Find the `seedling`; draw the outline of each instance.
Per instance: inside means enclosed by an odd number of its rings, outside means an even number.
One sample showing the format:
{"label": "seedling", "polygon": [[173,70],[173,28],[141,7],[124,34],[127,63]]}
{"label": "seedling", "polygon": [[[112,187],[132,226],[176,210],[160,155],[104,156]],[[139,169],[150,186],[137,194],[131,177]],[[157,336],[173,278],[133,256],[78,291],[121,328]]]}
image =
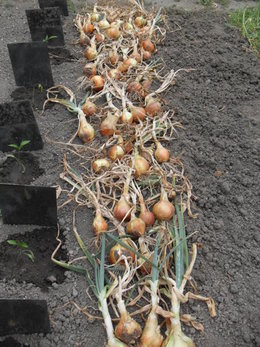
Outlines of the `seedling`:
{"label": "seedling", "polygon": [[15,144],[9,144],[8,146],[15,149],[16,151],[16,155],[14,154],[8,154],[7,158],[8,157],[15,159],[19,165],[21,169],[22,174],[23,173],[27,170],[26,169],[22,162],[21,157],[21,151],[26,145],[30,143],[30,140],[22,140],[20,144],[19,145]]}
{"label": "seedling", "polygon": [[37,86],[40,92],[42,93],[44,88],[43,89],[43,85],[39,83]]}
{"label": "seedling", "polygon": [[28,244],[22,241],[14,240],[7,240],[8,244],[14,246],[18,247],[18,248],[21,252],[21,253],[25,255],[34,263],[35,258],[34,254],[29,248]]}
{"label": "seedling", "polygon": [[45,35],[47,36],[43,39],[43,43],[44,42],[48,44],[49,41],[57,38],[57,36],[53,36],[55,35],[51,36]]}

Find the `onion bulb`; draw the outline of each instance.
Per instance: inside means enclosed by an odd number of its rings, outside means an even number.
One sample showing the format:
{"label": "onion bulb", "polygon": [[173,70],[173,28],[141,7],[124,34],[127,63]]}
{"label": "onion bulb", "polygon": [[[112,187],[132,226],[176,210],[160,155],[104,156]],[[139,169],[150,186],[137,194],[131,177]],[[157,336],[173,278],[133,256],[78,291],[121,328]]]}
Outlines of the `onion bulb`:
{"label": "onion bulb", "polygon": [[97,210],[96,213],[96,215],[93,222],[93,229],[96,235],[100,235],[99,234],[108,230],[108,226],[107,223],[102,215],[100,210]]}
{"label": "onion bulb", "polygon": [[135,238],[138,238],[144,235],[146,227],[145,223],[141,218],[137,218],[133,212],[131,215],[131,220],[128,222],[127,227],[126,229],[128,234],[129,234]]}
{"label": "onion bulb", "polygon": [[95,38],[97,43],[100,43],[104,41],[105,37],[104,35],[98,32],[96,33],[95,34]]}
{"label": "onion bulb", "polygon": [[128,20],[130,21],[125,23],[124,22],[123,27],[126,32],[131,32],[133,30],[133,26],[131,22],[131,19]]}
{"label": "onion bulb", "polygon": [[133,121],[133,116],[131,112],[129,112],[126,108],[124,109],[123,110],[123,111],[121,115],[121,119],[122,123],[127,124],[131,124]]}
{"label": "onion bulb", "polygon": [[129,70],[129,68],[134,67],[138,64],[136,60],[137,59],[131,58],[127,58],[129,59],[124,60],[119,66],[118,68],[121,73],[125,72]]}
{"label": "onion bulb", "polygon": [[125,221],[129,221],[131,208],[127,194],[122,194],[121,198],[119,200],[116,204],[113,212],[114,216],[117,220],[121,221],[124,219]]}
{"label": "onion bulb", "polygon": [[161,194],[160,201],[156,203],[153,207],[153,212],[156,218],[157,219],[161,221],[170,221],[172,218],[175,212],[175,209],[172,203],[170,202],[169,202],[167,194],[164,189],[165,188],[161,187]]}
{"label": "onion bulb", "polygon": [[119,79],[121,74],[119,70],[117,69],[112,69],[110,70],[109,70],[108,74],[110,78],[117,80]]}
{"label": "onion bulb", "polygon": [[139,82],[135,81],[131,82],[128,85],[127,90],[129,93],[133,93],[140,94],[142,90],[142,86]]}
{"label": "onion bulb", "polygon": [[141,16],[139,16],[135,18],[135,22],[136,26],[138,26],[140,28],[144,27],[147,23],[147,20]]}
{"label": "onion bulb", "polygon": [[152,81],[149,79],[145,79],[142,83],[142,87],[145,92],[149,91],[149,90],[151,87]]}
{"label": "onion bulb", "polygon": [[152,53],[154,52],[155,48],[155,47],[151,40],[149,38],[143,41],[142,42],[142,46],[144,50],[149,52]]}
{"label": "onion bulb", "polygon": [[133,116],[133,120],[136,121],[143,121],[145,119],[146,115],[145,109],[142,107],[132,106],[130,109]]}
{"label": "onion bulb", "polygon": [[78,115],[79,119],[79,124],[78,135],[81,140],[85,143],[92,141],[94,139],[95,133],[94,129],[86,120],[85,114],[84,114],[82,110],[81,109]]}
{"label": "onion bulb", "polygon": [[98,25],[101,30],[104,30],[109,28],[110,26],[110,24],[107,20],[105,15],[103,18],[103,19],[98,22]]}
{"label": "onion bulb", "polygon": [[151,59],[151,53],[149,51],[143,50],[142,51],[143,60],[146,60],[144,61],[149,60]]}
{"label": "onion bulb", "polygon": [[119,117],[117,114],[113,114],[109,113],[107,117],[103,120],[100,127],[100,131],[102,136],[110,136],[114,134],[116,130],[116,127]]}
{"label": "onion bulb", "polygon": [[82,110],[86,116],[90,116],[96,114],[97,112],[97,108],[95,104],[89,100],[88,101],[88,98],[82,106]]}
{"label": "onion bulb", "polygon": [[[109,257],[109,261],[111,264],[115,264],[123,254],[129,260],[131,260],[131,262],[135,260],[135,255],[134,253],[123,246],[119,244],[117,244],[110,249]],[[124,265],[125,265],[125,261],[123,259],[119,262]],[[126,243],[126,239],[124,239],[125,244]]]}
{"label": "onion bulb", "polygon": [[87,63],[83,68],[83,74],[88,77],[90,78],[91,77],[97,74],[97,72],[96,65],[93,63]]}
{"label": "onion bulb", "polygon": [[119,56],[117,52],[114,50],[113,50],[109,52],[109,60],[112,65],[116,65],[117,64],[119,60]]}
{"label": "onion bulb", "polygon": [[110,164],[109,160],[105,159],[99,159],[95,160],[92,164],[92,167],[94,172],[97,173],[101,172],[103,170],[108,169],[110,168]]}
{"label": "onion bulb", "polygon": [[87,47],[85,51],[84,52],[84,57],[90,61],[94,61],[97,57],[98,53],[95,47]]}
{"label": "onion bulb", "polygon": [[147,160],[143,157],[136,151],[135,156],[134,166],[135,170],[136,177],[139,177],[147,173],[149,169],[149,164]]}
{"label": "onion bulb", "polygon": [[158,323],[158,318],[156,312],[151,311],[148,317],[141,337],[139,346],[142,347],[161,347],[163,341],[163,337],[160,332],[160,327]]}
{"label": "onion bulb", "polygon": [[146,101],[147,103],[145,109],[146,113],[151,116],[155,116],[159,114],[162,108],[161,103],[156,99],[152,97],[147,96]]}
{"label": "onion bulb", "polygon": [[90,22],[89,18],[84,24],[83,26],[83,30],[85,34],[91,34],[94,30],[94,25]]}
{"label": "onion bulb", "polygon": [[138,218],[140,218],[144,221],[147,226],[151,226],[153,225],[155,221],[155,217],[153,213],[154,212],[149,211],[146,207],[144,203],[145,202],[141,203],[140,202],[141,212]]}
{"label": "onion bulb", "polygon": [[114,161],[118,159],[121,159],[124,155],[125,154],[124,150],[122,146],[118,144],[113,145],[109,150],[108,153],[109,158]]}
{"label": "onion bulb", "polygon": [[81,46],[83,46],[88,45],[86,44],[90,41],[89,40],[86,35],[82,30],[80,33],[80,37],[79,41]]}
{"label": "onion bulb", "polygon": [[100,18],[100,14],[98,13],[96,9],[96,5],[95,4],[93,12],[91,14],[91,21],[94,22],[99,22]]}
{"label": "onion bulb", "polygon": [[159,163],[167,162],[168,161],[170,157],[170,153],[168,149],[162,146],[162,145],[158,140],[156,143],[156,147],[157,147],[154,154],[156,159]]}
{"label": "onion bulb", "polygon": [[128,344],[129,345],[130,343],[134,343],[138,340],[142,333],[142,329],[139,323],[138,323],[131,317],[129,313],[125,310],[126,311],[121,314],[120,320],[115,329],[115,336],[122,341]]}
{"label": "onion bulb", "polygon": [[102,90],[104,86],[105,82],[102,76],[98,75],[94,75],[96,76],[91,77],[90,82],[91,80],[93,90],[97,92]]}
{"label": "onion bulb", "polygon": [[107,29],[106,30],[106,34],[109,39],[114,40],[118,40],[121,35],[121,31],[120,31],[118,26],[116,25],[112,26],[112,25]]}

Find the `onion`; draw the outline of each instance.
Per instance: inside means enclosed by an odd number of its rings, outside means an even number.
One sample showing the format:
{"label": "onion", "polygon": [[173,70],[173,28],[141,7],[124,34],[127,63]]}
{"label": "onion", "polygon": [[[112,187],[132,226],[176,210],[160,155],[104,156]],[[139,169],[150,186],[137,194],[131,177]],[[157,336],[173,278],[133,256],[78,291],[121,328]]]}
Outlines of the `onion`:
{"label": "onion", "polygon": [[110,26],[109,22],[107,20],[105,15],[104,18],[98,22],[98,25],[101,30],[104,30],[109,28]]}
{"label": "onion", "polygon": [[145,92],[149,91],[149,90],[151,86],[152,82],[150,79],[145,79],[142,83],[142,87]]}
{"label": "onion", "polygon": [[142,333],[142,329],[140,325],[132,318],[131,317],[129,313],[125,310],[125,312],[121,315],[120,320],[115,329],[115,336],[122,341],[128,344],[129,345],[130,343],[134,343],[138,340]]}
{"label": "onion", "polygon": [[119,56],[117,52],[113,50],[114,51],[110,51],[109,54],[109,60],[112,65],[116,65],[117,64],[119,60]]}
{"label": "onion", "polygon": [[110,136],[114,134],[116,130],[116,126],[119,118],[117,114],[113,114],[109,113],[107,117],[102,122],[100,127],[100,131],[102,136]]}
{"label": "onion", "polygon": [[137,59],[131,58],[129,58],[125,60],[124,59],[123,63],[120,64],[118,68],[121,73],[125,72],[129,70],[129,68],[134,67],[138,64],[136,60]]}
{"label": "onion", "polygon": [[162,108],[161,103],[158,101],[159,100],[148,96],[146,100],[147,100],[147,104],[145,108],[146,113],[151,116],[155,116],[160,112]]}
{"label": "onion", "polygon": [[96,9],[96,5],[95,5],[92,13],[91,14],[91,18],[92,22],[99,22],[100,18],[100,14],[98,13]]}
{"label": "onion", "polygon": [[134,39],[133,44],[133,51],[131,55],[130,54],[130,58],[134,58],[138,63],[140,63],[142,59],[141,56],[138,51],[136,42]]}
{"label": "onion", "polygon": [[133,106],[129,109],[131,109],[131,112],[133,116],[133,120],[136,121],[143,121],[145,119],[146,115],[145,109],[142,107]]}
{"label": "onion", "polygon": [[125,108],[122,113],[121,118],[122,123],[127,124],[131,124],[133,121],[133,116],[131,112],[130,112]]}
{"label": "onion", "polygon": [[163,337],[160,333],[160,328],[158,324],[158,320],[157,315],[155,312],[151,311],[146,322],[142,335],[140,339],[140,343],[139,346],[142,347],[161,347],[163,341]]}
{"label": "onion", "polygon": [[154,52],[155,48],[155,47],[151,40],[149,38],[143,41],[142,42],[142,46],[144,50],[149,52],[152,53]]}
{"label": "onion", "polygon": [[109,77],[111,77],[113,79],[117,80],[119,79],[121,74],[119,70],[117,69],[113,69],[108,72]]}
{"label": "onion", "polygon": [[167,162],[168,161],[170,157],[170,153],[169,150],[162,146],[162,145],[158,140],[156,143],[156,147],[157,147],[154,154],[156,159],[159,163]]}
{"label": "onion", "polygon": [[89,80],[91,81],[93,90],[97,92],[102,90],[104,86],[105,82],[102,76],[96,75],[94,76]]}
{"label": "onion", "polygon": [[87,47],[85,51],[84,52],[84,57],[90,61],[92,61],[96,59],[98,54],[97,49],[96,51],[96,47]]}
{"label": "onion", "polygon": [[97,112],[97,108],[95,104],[87,99],[83,105],[82,106],[82,110],[86,116],[90,116],[96,114]]}
{"label": "onion", "polygon": [[143,60],[147,61],[145,60],[150,60],[151,58],[151,53],[148,51],[144,50],[142,51],[143,59]]}
{"label": "onion", "polygon": [[90,23],[92,22],[88,21],[83,25],[83,30],[85,34],[91,34],[94,30],[94,25]]}
{"label": "onion", "polygon": [[96,42],[99,43],[103,42],[105,38],[106,37],[102,34],[98,32],[95,34],[95,36]]}
{"label": "onion", "polygon": [[163,188],[162,186],[161,188],[161,194],[160,201],[155,204],[153,208],[153,212],[156,218],[157,219],[161,221],[170,221],[174,215],[175,209],[172,203],[170,203],[168,199],[167,194]]}
{"label": "onion", "polygon": [[96,213],[96,215],[93,222],[93,229],[96,235],[100,235],[99,234],[108,230],[108,226],[107,223],[102,215],[100,210],[97,210]]}
{"label": "onion", "polygon": [[126,32],[131,32],[133,30],[133,26],[131,22],[131,19],[129,19],[129,22],[123,24],[123,27]]}
{"label": "onion", "polygon": [[124,155],[125,153],[123,147],[118,144],[113,145],[109,150],[108,153],[109,158],[114,161],[118,159],[121,159]]}
{"label": "onion", "polygon": [[[151,274],[152,269],[152,265],[145,260],[143,258],[141,261],[141,258],[139,264],[142,264],[139,269],[140,269],[141,273],[144,275]],[[152,262],[153,260],[153,255],[152,255],[149,257],[146,256],[148,255],[142,254]]]}
{"label": "onion", "polygon": [[92,164],[92,167],[95,173],[98,173],[105,169],[109,169],[110,167],[110,162],[106,159],[99,159],[95,160]]}
{"label": "onion", "polygon": [[142,90],[142,86],[139,82],[135,81],[131,82],[130,82],[127,88],[127,91],[130,93],[135,93],[140,94]]}
{"label": "onion", "polygon": [[90,78],[91,77],[97,74],[97,72],[96,65],[93,63],[87,63],[83,68],[83,74]]}
{"label": "onion", "polygon": [[136,16],[135,23],[139,28],[140,28],[144,27],[147,23],[147,20],[141,16],[137,17]]}
{"label": "onion", "polygon": [[92,141],[94,139],[95,133],[94,129],[86,120],[85,115],[81,109],[78,115],[79,117],[79,124],[78,135],[81,140],[85,143]]}
{"label": "onion", "polygon": [[130,213],[131,207],[128,201],[129,199],[127,194],[122,194],[121,198],[119,200],[116,204],[113,213],[114,213],[114,217],[118,220],[121,221],[124,219],[125,221],[129,221],[130,217]]}
{"label": "onion", "polygon": [[79,41],[81,46],[85,46],[89,41],[89,40],[83,31],[80,32],[80,37]]}
{"label": "onion", "polygon": [[129,234],[135,238],[138,238],[144,235],[146,227],[145,223],[141,218],[137,218],[133,212],[131,215],[131,220],[128,222],[127,227],[126,229],[128,234]]}
{"label": "onion", "polygon": [[149,164],[147,160],[136,152],[135,155],[135,160],[134,165],[136,177],[139,177],[147,173],[149,169]]}
{"label": "onion", "polygon": [[[135,254],[131,251],[119,244],[117,244],[110,249],[109,257],[109,261],[111,264],[115,264],[122,255],[123,255],[127,258],[132,261],[135,261]],[[123,259],[119,262],[124,265],[125,265],[125,261]],[[126,239],[124,239],[125,244],[126,243]]]}
{"label": "onion", "polygon": [[106,34],[108,38],[114,40],[118,40],[121,35],[121,31],[120,31],[118,26],[116,25],[112,26],[111,24],[111,27],[107,29],[106,30]]}

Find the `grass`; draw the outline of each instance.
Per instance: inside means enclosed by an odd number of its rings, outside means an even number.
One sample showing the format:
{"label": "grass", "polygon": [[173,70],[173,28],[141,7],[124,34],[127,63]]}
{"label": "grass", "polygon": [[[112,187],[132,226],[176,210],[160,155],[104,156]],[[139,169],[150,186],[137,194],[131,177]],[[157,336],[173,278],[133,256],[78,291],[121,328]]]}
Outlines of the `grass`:
{"label": "grass", "polygon": [[246,37],[249,42],[251,47],[255,51],[259,54],[260,52],[260,2],[258,2],[258,4],[255,8],[247,7],[243,10],[238,10],[234,12],[230,15],[230,21],[231,25],[238,27],[241,31],[243,36]]}

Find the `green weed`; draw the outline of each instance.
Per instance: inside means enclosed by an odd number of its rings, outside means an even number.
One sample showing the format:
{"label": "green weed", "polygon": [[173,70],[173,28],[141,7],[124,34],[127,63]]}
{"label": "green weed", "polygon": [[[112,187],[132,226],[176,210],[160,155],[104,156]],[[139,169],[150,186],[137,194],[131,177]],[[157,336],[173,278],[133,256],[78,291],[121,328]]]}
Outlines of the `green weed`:
{"label": "green weed", "polygon": [[23,148],[25,146],[30,143],[30,140],[23,140],[19,145],[15,144],[9,144],[8,146],[16,150],[16,154],[8,154],[7,157],[11,158],[15,160],[16,160],[19,165],[21,169],[22,174],[23,173],[27,170],[26,169],[22,162],[21,157],[21,151]]}
{"label": "green weed", "polygon": [[7,240],[7,243],[10,245],[15,246],[19,249],[21,253],[27,256],[31,261],[32,262],[34,262],[35,259],[34,254],[29,248],[28,244],[22,241],[14,240]]}
{"label": "green weed", "polygon": [[230,21],[231,25],[238,27],[241,31],[243,36],[246,37],[249,42],[252,49],[258,53],[260,53],[260,1],[256,8],[251,7],[247,7],[243,10],[238,10],[230,14]]}

